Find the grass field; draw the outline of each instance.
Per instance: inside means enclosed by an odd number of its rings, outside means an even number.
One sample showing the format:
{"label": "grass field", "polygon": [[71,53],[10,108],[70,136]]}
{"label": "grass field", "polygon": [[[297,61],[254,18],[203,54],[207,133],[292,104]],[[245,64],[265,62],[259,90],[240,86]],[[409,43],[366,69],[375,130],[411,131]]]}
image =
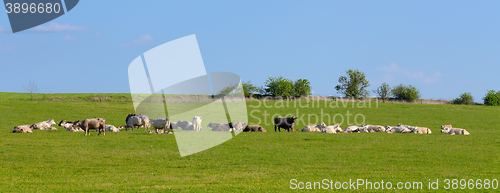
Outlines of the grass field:
{"label": "grass field", "polygon": [[[423,182],[422,191],[428,192],[428,182],[439,180],[438,192],[446,191],[444,179],[500,179],[500,108],[485,106],[399,104],[373,104],[359,109],[359,103],[348,103],[336,107],[329,102],[305,103],[267,102],[265,106],[257,101],[247,103],[250,124],[258,124],[267,129],[268,133],[242,133],[216,147],[185,157],[180,157],[174,135],[150,135],[143,130],[125,131],[98,136],[94,131],[89,137],[81,133],[68,132],[59,126],[57,131],[36,131],[26,134],[11,134],[14,126],[33,123],[52,118],[58,122],[63,119],[70,120],[99,117],[105,117],[108,124],[122,125],[127,114],[133,112],[132,102],[48,101],[29,101],[29,95],[16,93],[0,93],[0,192],[67,192],[72,191],[103,192],[139,192],[170,191],[205,192],[235,191],[254,192],[270,191],[275,192],[291,191],[291,178],[301,182],[313,182],[325,179],[342,182],[359,179],[366,179],[371,182],[392,182],[394,189],[397,182]],[[332,134],[295,132],[274,132],[271,116],[293,114],[299,117],[296,129],[308,124],[308,116],[315,122],[314,115],[322,116],[346,115],[348,111],[351,119],[358,114],[369,124],[392,125],[399,123],[429,127],[434,132],[430,135],[371,133]],[[439,127],[443,123],[467,129],[471,136],[453,136],[440,133]],[[70,97],[92,96],[92,94],[60,94]],[[346,190],[351,191],[371,192],[360,185],[361,190]],[[119,99],[127,94],[115,94]],[[463,192],[483,191],[467,189]],[[395,190],[397,192],[406,192],[410,190]],[[333,124],[331,119],[325,123]],[[342,128],[348,126],[344,121]]]}

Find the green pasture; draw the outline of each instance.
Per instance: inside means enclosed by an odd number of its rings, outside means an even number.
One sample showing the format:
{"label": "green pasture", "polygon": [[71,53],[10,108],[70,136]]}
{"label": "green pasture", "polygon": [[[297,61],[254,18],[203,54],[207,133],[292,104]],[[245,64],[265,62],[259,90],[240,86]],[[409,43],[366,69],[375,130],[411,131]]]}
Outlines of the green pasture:
{"label": "green pasture", "polygon": [[[195,192],[277,192],[292,191],[290,180],[295,179],[299,182],[320,182],[324,179],[342,182],[364,178],[372,182],[392,182],[395,189],[397,182],[423,182],[422,192],[446,192],[444,179],[495,179],[500,180],[500,107],[483,106],[371,103],[300,102],[292,101],[247,102],[249,123],[263,126],[269,132],[263,133],[242,133],[223,143],[207,150],[184,157],[180,157],[174,135],[151,135],[142,129],[115,133],[107,132],[105,136],[92,132],[87,136],[80,132],[72,133],[57,125],[58,130],[39,131],[23,134],[11,133],[14,126],[34,123],[50,119],[71,121],[79,119],[102,117],[115,126],[124,125],[126,114],[134,112],[132,102],[107,102],[76,100],[98,96],[130,99],[130,94],[49,94],[59,96],[58,101],[44,100],[30,101],[27,93],[0,93],[0,192],[161,192],[172,191]],[[357,121],[380,125],[395,125],[399,123],[429,127],[433,133],[429,135],[372,133],[331,134],[294,132],[274,132],[272,116],[289,114],[298,117],[296,129],[322,121],[331,125],[344,119],[342,128],[348,126],[347,117],[352,125]],[[467,129],[472,135],[466,136],[453,136],[439,133],[442,124],[451,124],[455,127]],[[439,190],[428,190],[429,179],[434,182],[439,179]],[[361,185],[359,189],[338,191],[372,192],[377,190],[367,190]],[[417,190],[391,189],[395,192],[412,192]],[[486,190],[467,190],[453,190],[467,192]]]}

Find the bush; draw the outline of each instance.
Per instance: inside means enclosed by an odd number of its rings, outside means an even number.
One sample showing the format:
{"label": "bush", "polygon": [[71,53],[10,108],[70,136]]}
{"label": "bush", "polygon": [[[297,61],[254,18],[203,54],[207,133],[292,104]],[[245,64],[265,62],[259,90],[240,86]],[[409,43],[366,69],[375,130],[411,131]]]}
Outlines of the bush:
{"label": "bush", "polygon": [[391,90],[390,86],[386,83],[384,81],[381,86],[376,89],[378,90],[373,90],[373,92],[377,94],[382,100],[384,103],[386,99],[387,99],[390,94]]}
{"label": "bush", "polygon": [[296,97],[307,96],[311,95],[311,89],[310,82],[306,79],[300,79],[296,81],[295,80],[294,87],[294,94]]}
{"label": "bush", "polygon": [[462,94],[457,98],[453,100],[453,104],[467,104],[465,105],[475,104],[474,99],[470,92],[468,93],[464,93]]}
{"label": "bush", "polygon": [[276,78],[272,77],[269,77],[267,81],[265,82],[264,93],[267,95],[275,96],[288,97],[294,96],[293,82],[292,81],[281,76]]}
{"label": "bush", "polygon": [[391,93],[395,99],[397,99],[409,101],[413,101],[419,98],[421,95],[417,88],[414,87],[410,85],[406,86],[402,84],[399,85],[394,87],[391,91]]}
{"label": "bush", "polygon": [[493,90],[488,90],[487,94],[486,95],[483,99],[485,105],[496,106],[500,106],[500,91],[496,92]]}
{"label": "bush", "polygon": [[248,81],[249,82],[242,82],[242,85],[245,97],[250,97],[256,93],[257,91],[258,93],[258,88],[256,87]]}

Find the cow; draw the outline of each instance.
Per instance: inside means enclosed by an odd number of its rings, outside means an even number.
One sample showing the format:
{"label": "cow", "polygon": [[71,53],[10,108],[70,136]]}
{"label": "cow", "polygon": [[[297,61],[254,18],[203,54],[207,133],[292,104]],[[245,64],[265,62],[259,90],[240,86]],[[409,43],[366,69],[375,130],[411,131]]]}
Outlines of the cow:
{"label": "cow", "polygon": [[246,126],[247,126],[246,123],[242,122],[238,122],[234,125],[233,126],[232,130],[234,130],[234,131],[239,133],[240,131],[241,133]]}
{"label": "cow", "polygon": [[385,132],[385,128],[383,126],[377,125],[370,125],[362,124],[361,126],[365,131],[370,132]]}
{"label": "cow", "polygon": [[386,126],[386,128],[385,132],[388,133],[411,133],[412,131],[406,127],[400,126],[393,127],[389,126]]}
{"label": "cow", "polygon": [[414,128],[413,133],[418,134],[430,134],[432,133],[430,129],[426,127],[415,127],[415,130]]}
{"label": "cow", "polygon": [[325,127],[326,129],[326,125],[323,121],[321,124],[315,125],[306,126],[303,128],[302,129],[303,132],[321,132]]}
{"label": "cow", "polygon": [[357,132],[359,133],[362,128],[357,126],[351,126],[347,127],[346,129],[344,129],[343,133],[350,133]]}
{"label": "cow", "polygon": [[196,133],[197,132],[202,130],[201,124],[202,120],[202,117],[198,116],[194,116],[192,120],[193,125],[193,129]]}
{"label": "cow", "polygon": [[85,132],[85,136],[90,135],[89,130],[92,129],[99,130],[99,134],[98,134],[99,136],[102,130],[104,136],[105,134],[106,120],[103,118],[96,118],[92,119],[86,119],[82,121],[75,121],[74,126],[77,127],[81,127]]}
{"label": "cow", "polygon": [[68,122],[64,120],[61,120],[59,124],[57,125],[60,126],[65,127],[66,131],[77,132],[84,132],[82,131],[84,130],[79,127],[74,127],[74,122]]}
{"label": "cow", "polygon": [[14,127],[13,131],[11,132],[16,133],[31,133],[33,132],[33,128],[34,124],[30,125],[23,125]]}
{"label": "cow", "polygon": [[149,130],[150,124],[149,118],[147,115],[137,114],[130,113],[126,118],[126,129],[127,131],[129,127],[132,127],[132,131],[134,131],[134,129],[137,125],[137,128],[144,126],[146,131],[146,129]]}
{"label": "cow", "polygon": [[191,122],[179,120],[179,121],[176,122],[178,123],[173,123],[171,124],[171,128],[174,129],[181,128],[183,130],[194,130],[193,124]]}
{"label": "cow", "polygon": [[158,129],[159,130],[163,129],[164,134],[167,128],[168,128],[170,133],[170,119],[168,118],[163,118],[161,119],[154,119],[152,123],[153,128],[154,128],[156,133],[158,133]]}
{"label": "cow", "polygon": [[442,133],[446,133],[452,135],[470,135],[470,134],[467,130],[459,128],[452,128],[451,125],[442,125],[441,127],[441,131]]}
{"label": "cow", "polygon": [[232,123],[214,123],[210,122],[207,126],[207,127],[211,127],[212,129],[212,131],[230,131],[232,127]]}
{"label": "cow", "polygon": [[331,126],[327,126],[326,128],[321,131],[324,133],[338,133],[342,132],[342,130],[339,123],[336,124]]}
{"label": "cow", "polygon": [[51,127],[51,125],[55,125],[54,119],[49,119],[48,121],[44,121],[42,122],[36,123],[33,125],[33,129],[46,130],[58,130],[54,127]]}
{"label": "cow", "polygon": [[113,125],[106,125],[105,127],[105,131],[115,132],[119,132],[122,128],[123,129],[124,126],[123,125],[118,127],[116,127]]}
{"label": "cow", "polygon": [[262,126],[256,125],[246,125],[244,129],[243,128],[243,132],[267,132]]}
{"label": "cow", "polygon": [[294,116],[290,117],[282,117],[278,116],[274,118],[274,124],[275,132],[278,130],[280,133],[280,128],[282,128],[289,132],[290,132],[290,128],[293,132],[294,127],[294,123],[297,118],[297,117]]}

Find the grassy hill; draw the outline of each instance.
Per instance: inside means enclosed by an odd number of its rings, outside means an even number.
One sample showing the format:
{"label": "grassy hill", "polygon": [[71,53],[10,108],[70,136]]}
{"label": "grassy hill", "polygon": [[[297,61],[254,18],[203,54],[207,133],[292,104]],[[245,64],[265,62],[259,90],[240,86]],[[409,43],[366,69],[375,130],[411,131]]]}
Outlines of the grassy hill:
{"label": "grassy hill", "polygon": [[[398,182],[422,182],[423,187],[420,191],[429,191],[427,182],[439,180],[438,192],[445,191],[445,179],[490,179],[500,179],[500,108],[487,106],[439,105],[413,104],[373,104],[322,102],[265,102],[254,101],[247,103],[250,124],[258,124],[267,129],[268,133],[242,133],[216,147],[185,157],[180,157],[174,135],[150,135],[145,130],[125,131],[98,136],[94,131],[89,137],[81,133],[68,132],[59,126],[57,131],[35,131],[29,134],[17,134],[11,133],[14,126],[38,122],[52,118],[57,121],[101,117],[106,118],[108,124],[119,125],[125,124],[125,116],[133,111],[132,102],[101,102],[82,99],[100,96],[127,98],[129,94],[59,94],[58,97],[78,98],[83,100],[52,101],[48,100],[29,101],[29,95],[22,93],[0,93],[0,180],[0,192],[25,192],[29,191],[56,192],[81,191],[93,192],[102,191],[124,192],[153,191],[219,192],[223,191],[276,192],[290,191],[292,178],[302,182],[320,182],[325,179],[342,182],[366,178],[369,182],[392,182],[392,187],[396,188]],[[434,132],[430,135],[373,133],[331,134],[295,132],[273,132],[272,117],[278,115],[292,114],[299,117],[296,128],[301,128],[321,117],[329,125],[334,124],[333,117],[339,122],[344,117],[343,129],[349,125],[346,118],[350,116],[351,125],[357,114],[358,123],[363,119],[368,124],[393,125],[399,123],[429,127]],[[443,123],[467,129],[471,136],[453,136],[440,133],[439,127]],[[367,191],[363,185],[360,190],[349,191]],[[397,192],[409,191],[392,189]],[[466,190],[467,192],[484,190]]]}

